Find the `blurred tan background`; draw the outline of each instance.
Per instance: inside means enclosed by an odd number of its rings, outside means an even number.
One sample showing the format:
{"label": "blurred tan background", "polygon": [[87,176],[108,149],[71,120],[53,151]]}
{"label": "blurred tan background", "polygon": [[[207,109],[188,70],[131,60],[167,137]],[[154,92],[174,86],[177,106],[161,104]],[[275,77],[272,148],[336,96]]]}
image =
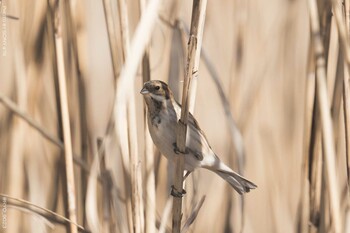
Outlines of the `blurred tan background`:
{"label": "blurred tan background", "polygon": [[[202,48],[215,68],[230,105],[233,116],[243,136],[245,153],[244,176],[256,183],[258,188],[245,196],[245,214],[241,216],[239,195],[217,176],[207,171],[196,171],[187,184],[183,219],[187,218],[192,207],[192,201],[206,194],[206,199],[189,232],[238,232],[242,229],[240,219],[244,218],[244,232],[297,232],[302,174],[303,142],[304,138],[307,72],[310,35],[308,7],[306,1],[261,1],[222,0],[218,1],[208,1]],[[70,2],[78,54],[80,75],[76,75],[76,64],[67,32],[63,31],[65,59],[73,150],[78,155],[86,154],[86,161],[91,167],[93,156],[97,151],[96,137],[104,137],[112,111],[115,92],[113,72],[103,1],[75,1]],[[2,1],[7,7],[6,14],[20,19],[6,19],[7,55],[0,57],[0,93],[15,102],[19,108],[52,135],[61,138],[56,91],[54,54],[50,46],[53,36],[50,31],[47,1]],[[8,108],[0,104],[0,193],[26,200],[64,215],[65,194],[62,188],[63,170],[60,149],[46,139]],[[172,89],[182,89],[182,83],[177,80],[169,80],[170,68],[178,70],[178,80],[183,80],[184,58],[180,58],[181,43],[174,30],[165,21],[173,22],[176,18],[189,28],[191,19],[192,1],[176,1],[166,0],[162,2],[160,16],[153,31],[150,49],[151,79],[159,79],[168,82]],[[224,111],[215,83],[202,60],[199,67],[199,76],[194,114],[215,152],[232,167],[238,169]],[[7,216],[7,228],[2,232],[65,232],[65,227],[33,214],[11,206],[9,201]],[[113,136],[106,143],[106,161],[122,194],[126,186],[121,158],[117,156],[118,147]],[[170,189],[167,185],[167,166],[165,158],[160,158],[160,169],[156,173],[156,196],[157,222],[161,220]],[[143,100],[139,92],[142,86],[141,70],[138,71],[135,84],[135,94],[140,162],[144,166],[144,143]],[[78,211],[78,223],[90,229],[85,219],[84,186],[86,175],[75,165],[76,192]],[[127,0],[131,40],[140,16],[138,1]],[[128,224],[125,203],[118,199],[120,208],[115,214],[119,216],[114,232],[123,232]],[[110,2],[110,9],[115,13],[116,43],[121,48],[117,2]],[[343,179],[346,175],[346,167],[340,162],[338,172]],[[123,61],[120,50],[118,50],[118,72],[120,72]],[[102,219],[101,201],[103,197],[98,193],[99,211],[97,215]],[[344,141],[338,142],[339,154],[344,153]],[[55,1],[48,1],[53,7]],[[167,230],[171,229],[170,219]],[[175,97],[180,101],[178,93]]]}

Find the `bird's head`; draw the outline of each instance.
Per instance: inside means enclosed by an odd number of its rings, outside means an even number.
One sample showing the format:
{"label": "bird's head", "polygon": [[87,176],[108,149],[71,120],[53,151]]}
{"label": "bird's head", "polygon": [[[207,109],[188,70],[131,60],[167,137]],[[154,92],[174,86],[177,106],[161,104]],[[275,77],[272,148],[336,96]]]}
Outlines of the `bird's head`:
{"label": "bird's head", "polygon": [[156,80],[150,80],[152,81],[145,82],[143,87],[141,91],[139,92],[146,98],[150,97],[155,100],[162,102],[162,101],[170,99],[172,94],[167,84],[162,81]]}

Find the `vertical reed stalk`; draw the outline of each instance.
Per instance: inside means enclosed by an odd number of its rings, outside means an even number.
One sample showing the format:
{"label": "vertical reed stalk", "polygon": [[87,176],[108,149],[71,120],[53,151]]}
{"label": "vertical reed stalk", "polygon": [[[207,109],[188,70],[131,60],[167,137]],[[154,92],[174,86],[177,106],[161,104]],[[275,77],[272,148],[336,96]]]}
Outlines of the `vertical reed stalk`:
{"label": "vertical reed stalk", "polygon": [[[114,26],[114,15],[111,4],[111,0],[103,0],[103,5],[104,13],[107,29],[108,39],[109,45],[109,49],[112,62],[113,72],[115,84],[115,88],[117,89],[118,73],[118,47],[116,37],[117,39],[117,34],[116,30]],[[130,162],[129,155],[122,152],[129,152],[129,150],[126,143],[118,145],[122,148],[121,151],[124,174],[125,196],[130,197],[129,180],[128,175]],[[125,33],[129,34],[128,30],[127,10],[125,1],[121,0],[122,1],[117,1],[119,6],[119,19],[121,31],[125,39]],[[127,225],[130,232],[133,228],[133,222],[131,200],[130,198],[127,198],[125,205],[126,205],[127,219],[128,223]],[[112,128],[113,124],[113,120],[111,117],[105,134],[109,134]],[[125,42],[122,47],[123,57],[123,62],[125,62],[124,50],[127,50],[129,45],[125,46]],[[129,43],[129,38],[128,36],[126,42]],[[127,124],[126,120],[123,124]],[[127,138],[126,134],[123,138]]]}
{"label": "vertical reed stalk", "polygon": [[[145,233],[152,233],[156,231],[155,223],[156,219],[155,212],[156,214],[156,196],[155,198],[156,193],[154,167],[154,156],[153,143],[150,135],[148,129],[147,116],[147,112],[145,104],[144,107],[144,133],[145,131],[144,140],[145,144],[144,155],[145,166],[146,182],[146,189],[145,198],[146,202],[145,211]],[[148,82],[151,78],[151,71],[150,66],[149,47],[145,51],[142,61],[142,70],[143,82]],[[146,0],[140,0],[140,16],[146,7]]]}
{"label": "vertical reed stalk", "polygon": [[[130,161],[131,181],[132,199],[132,210],[133,228],[135,233],[140,233],[144,232],[144,226],[143,195],[142,184],[141,161],[138,152],[137,131],[136,124],[137,126],[136,113],[135,98],[135,94],[134,85],[131,85],[129,90],[130,94],[127,109],[128,107],[129,145],[130,143],[129,151],[131,160]],[[119,0],[119,14],[121,27],[122,46],[123,62],[125,62],[129,54],[130,46],[129,32],[128,13],[126,2],[125,0]]]}
{"label": "vertical reed stalk", "polygon": [[207,0],[202,0],[198,1],[194,0],[193,3],[192,11],[192,15],[190,31],[190,36],[193,35],[196,37],[196,49],[194,63],[192,71],[193,73],[193,78],[191,86],[190,84],[191,92],[190,90],[191,96],[189,100],[189,111],[192,112],[194,111],[195,99],[196,98],[197,84],[198,74],[200,59],[201,50],[202,46],[203,34],[205,22]]}
{"label": "vertical reed stalk", "polygon": [[[153,143],[150,135],[148,132],[148,128],[146,108],[145,106],[144,110],[144,114],[145,134],[144,139],[145,137],[145,142],[144,159],[146,163],[145,167],[146,181],[146,202],[145,213],[146,233],[151,233],[156,231],[155,225],[156,219],[155,212],[156,214],[156,193],[154,167],[154,156]],[[144,56],[142,72],[143,72],[143,82],[150,80],[150,70],[148,53],[146,52]]]}
{"label": "vertical reed stalk", "polygon": [[345,144],[346,148],[345,153],[346,151],[347,171],[347,176],[348,186],[350,186],[350,136],[350,102],[349,104],[350,99],[349,72],[349,71],[345,65],[344,67],[344,71],[343,90],[343,111],[344,115],[345,135]]}
{"label": "vertical reed stalk", "polygon": [[[18,169],[18,165],[23,166],[24,162],[24,147],[26,127],[22,119],[15,117],[12,123],[12,129],[9,160],[8,164],[9,168],[8,181],[9,182],[8,189],[9,194],[13,196],[20,197],[23,195],[23,191],[25,186],[24,172],[22,169]],[[23,110],[27,110],[27,101],[26,97],[28,93],[27,88],[27,77],[23,54],[21,50],[15,51],[16,71],[17,72],[15,83],[17,90],[17,94],[16,96],[19,108]],[[15,219],[21,221],[23,217],[20,213],[16,212],[9,212],[8,219]],[[9,224],[9,226],[6,230],[10,232],[19,232],[20,228],[19,224]],[[21,47],[21,43],[18,39],[17,43]]]}
{"label": "vertical reed stalk", "polygon": [[[344,57],[344,63],[346,64],[344,73],[343,88],[343,107],[344,117],[345,131],[346,143],[345,141],[346,149],[346,155],[347,167],[348,181],[349,179],[350,155],[349,148],[350,138],[349,140],[350,120],[349,94],[349,82],[350,60],[349,34],[350,19],[347,17],[343,21],[342,10],[339,5],[337,0],[330,0],[332,4],[333,8],[334,16],[336,21],[339,34],[341,51]],[[345,1],[345,16],[349,16],[349,1]]]}
{"label": "vertical reed stalk", "polygon": [[341,225],[339,201],[339,192],[335,167],[335,153],[333,131],[331,118],[329,101],[327,96],[326,75],[323,44],[322,43],[318,18],[317,5],[315,0],[309,0],[308,2],[309,6],[312,36],[315,54],[317,81],[316,83],[317,87],[317,94],[320,108],[320,112],[323,136],[323,142],[325,159],[326,181],[330,198],[331,214],[333,221],[333,226],[336,233],[341,233]]}
{"label": "vertical reed stalk", "polygon": [[[184,154],[186,150],[186,138],[187,128],[189,109],[188,100],[189,88],[190,84],[193,74],[192,69],[194,66],[194,62],[196,47],[196,37],[190,35],[190,39],[188,47],[187,68],[183,89],[181,117],[178,123],[176,135],[177,135],[177,146],[180,152],[180,154],[175,159],[175,172],[174,187],[177,193],[182,193],[183,185],[184,161]],[[181,229],[182,207],[182,196],[180,195],[176,196],[175,194],[173,201],[173,214],[172,233],[179,233]]]}
{"label": "vertical reed stalk", "polygon": [[[127,102],[133,103],[135,102],[129,99],[134,99],[134,82],[138,68],[145,50],[150,41],[152,32],[159,13],[160,5],[161,0],[150,0],[142,15],[139,23],[137,27],[127,56],[119,79],[118,80],[115,103],[114,109],[116,126],[115,128],[117,137],[121,146],[122,154],[126,156],[129,152],[128,145],[129,143],[127,139],[128,131],[125,121],[127,117]],[[136,154],[137,146],[134,140],[131,144],[131,148],[136,151],[130,151],[133,156],[132,163],[134,172],[136,173],[134,177],[136,182],[141,179],[139,171],[140,167]],[[140,183],[135,183],[133,187],[135,192],[132,196],[139,195],[135,197],[142,202],[142,196]],[[135,106],[131,106],[129,114],[131,117],[129,126],[136,127],[136,123],[133,118],[135,115]],[[140,226],[139,230],[143,232],[143,228],[141,229],[143,225],[143,214],[141,211],[143,207],[139,206],[139,210],[135,210],[137,214],[142,214],[139,220]],[[136,132],[136,128],[130,130]],[[136,135],[131,135],[131,137],[136,137]]]}
{"label": "vertical reed stalk", "polygon": [[[68,102],[66,80],[64,58],[63,50],[62,27],[60,21],[58,21],[56,26],[55,37],[56,54],[57,58],[58,72],[58,78],[61,114],[62,122],[64,143],[65,153],[65,158],[66,176],[67,184],[68,206],[68,212],[70,221],[76,223],[77,221],[76,211],[75,188],[74,176],[73,161],[73,157],[71,135],[69,116]],[[78,230],[76,225],[70,223],[70,233],[77,233]],[[61,5],[58,9],[58,15],[63,16],[62,7]]]}
{"label": "vertical reed stalk", "polygon": [[[350,88],[349,84],[350,80],[349,78],[350,74],[349,66],[344,66],[344,70],[343,91],[343,103],[344,121],[345,127],[346,147],[346,151],[347,171],[347,175],[348,187],[350,187],[350,102],[349,104],[350,98]],[[349,35],[350,27],[350,2],[349,0],[345,0],[345,22],[347,35]]]}
{"label": "vertical reed stalk", "polygon": [[315,95],[315,74],[314,67],[312,46],[310,44],[308,55],[308,70],[307,70],[305,94],[304,118],[303,149],[302,165],[301,188],[300,200],[298,206],[298,217],[297,232],[304,233],[308,232],[308,225],[310,213],[310,199],[309,195],[310,191],[310,182],[309,178],[310,168],[310,160],[309,162],[311,148],[312,124]]}
{"label": "vertical reed stalk", "polygon": [[[194,101],[191,107],[191,100],[190,95],[194,96],[196,87],[191,88],[191,83],[194,75],[198,74],[203,31],[206,7],[207,0],[194,0],[193,2],[190,35],[187,55],[186,76],[184,81],[183,90],[182,102],[181,117],[178,123],[176,135],[177,135],[177,145],[180,152],[182,152],[175,160],[175,172],[174,187],[176,191],[181,193],[183,188],[184,155],[186,148],[186,138],[189,109],[190,107],[194,108]],[[175,195],[173,201],[173,214],[172,233],[179,233],[181,229],[182,207],[182,197]]]}
{"label": "vertical reed stalk", "polygon": [[108,40],[110,49],[109,49],[112,62],[113,71],[115,82],[115,84],[118,76],[117,71],[118,73],[118,67],[117,63],[118,59],[118,50],[116,40],[117,36],[115,28],[113,22],[113,18],[114,16],[112,10],[111,4],[111,0],[103,0],[103,2],[104,14],[107,28]]}

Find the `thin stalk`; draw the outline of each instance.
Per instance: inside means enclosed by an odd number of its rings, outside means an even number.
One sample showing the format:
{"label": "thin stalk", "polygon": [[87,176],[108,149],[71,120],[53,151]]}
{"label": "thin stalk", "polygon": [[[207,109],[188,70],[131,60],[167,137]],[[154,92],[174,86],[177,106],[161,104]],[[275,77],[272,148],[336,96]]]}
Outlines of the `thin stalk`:
{"label": "thin stalk", "polygon": [[[73,58],[68,66],[69,74],[71,75],[70,78],[71,83],[75,83],[70,85],[76,88],[70,93],[76,97],[71,99],[76,99],[75,103],[72,101],[77,107],[73,107],[74,112],[71,114],[76,118],[72,120],[78,122],[79,122],[77,126],[80,134],[74,134],[79,138],[72,138],[76,143],[80,143],[79,152],[81,155],[80,160],[87,164],[88,158],[87,142],[88,134],[87,130],[86,107],[86,98],[84,80],[82,76],[81,67],[78,52],[77,32],[75,23],[71,7],[72,2],[68,0],[64,0],[62,3],[64,7],[64,14],[66,28],[66,32],[69,52],[69,56]],[[87,186],[88,174],[85,169],[81,169],[80,174],[81,176],[79,184],[81,191],[80,204],[82,209],[85,210],[85,206]],[[83,225],[86,226],[86,213],[87,212],[83,211],[82,216],[83,221]]]}
{"label": "thin stalk", "polygon": [[[193,74],[192,69],[194,65],[195,52],[196,42],[196,37],[190,35],[190,40],[188,48],[188,52],[186,77],[184,82],[183,91],[182,102],[181,117],[178,123],[176,135],[177,135],[177,147],[181,153],[175,158],[175,170],[174,187],[176,191],[182,193],[183,185],[184,161],[184,154],[186,150],[186,139],[187,127],[189,111],[188,99],[189,89],[190,84]],[[177,196],[175,195],[173,199],[173,214],[172,233],[179,233],[181,229],[182,207],[182,199],[181,195]]]}
{"label": "thin stalk", "polygon": [[310,213],[310,199],[309,195],[310,191],[310,180],[311,180],[309,176],[311,163],[310,156],[310,152],[312,147],[311,142],[312,132],[313,128],[312,125],[315,96],[315,75],[312,46],[310,44],[308,55],[308,65],[306,85],[305,92],[304,120],[303,147],[302,170],[301,181],[301,186],[300,199],[298,205],[298,213],[297,232],[304,233],[308,232],[308,225]]}
{"label": "thin stalk", "polygon": [[347,176],[348,188],[350,185],[350,147],[349,149],[350,143],[350,134],[349,136],[350,130],[350,102],[349,104],[350,99],[350,95],[349,76],[349,71],[345,65],[344,70],[343,91],[343,111],[344,115],[345,135],[346,157],[347,167]]}
{"label": "thin stalk", "polygon": [[347,65],[343,68],[345,69],[344,75],[343,86],[343,107],[344,117],[345,131],[346,143],[345,141],[346,149],[347,172],[348,180],[349,184],[350,159],[350,155],[349,148],[350,140],[349,136],[350,128],[350,116],[349,91],[349,87],[350,58],[349,35],[349,27],[350,23],[349,14],[349,1],[347,0],[345,2],[345,20],[343,20],[342,8],[338,6],[339,4],[338,0],[330,0],[332,4],[334,14],[338,29],[341,49],[344,57],[344,63]]}
{"label": "thin stalk", "polygon": [[195,220],[196,219],[201,208],[205,200],[205,197],[207,196],[203,196],[199,202],[194,208],[188,219],[186,221],[181,231],[181,233],[183,233],[187,232],[191,225]]}
{"label": "thin stalk", "polygon": [[160,222],[159,230],[158,233],[165,233],[167,229],[167,223],[171,213],[172,203],[171,197],[169,197],[166,202],[165,207],[164,207]]}
{"label": "thin stalk", "polygon": [[[193,2],[190,35],[188,47],[187,58],[186,74],[183,87],[181,117],[178,123],[176,133],[177,137],[176,141],[178,148],[181,153],[175,159],[175,172],[174,187],[177,192],[182,192],[183,184],[184,160],[184,154],[186,150],[186,138],[189,109],[190,107],[194,108],[194,100],[191,107],[191,98],[195,93],[196,88],[195,84],[191,89],[191,83],[194,76],[198,74],[203,30],[207,0],[194,0]],[[179,233],[181,230],[182,206],[182,197],[181,196],[174,195],[173,202],[173,210],[172,233]]]}
{"label": "thin stalk", "polygon": [[[0,93],[0,102],[5,106],[8,108],[15,114],[26,122],[34,129],[41,134],[41,135],[52,143],[59,147],[60,149],[64,150],[64,146],[63,142],[54,136],[49,132],[41,126],[25,112],[20,109],[12,100]],[[75,163],[81,167],[85,172],[89,172],[89,168],[85,161],[83,161],[79,155],[75,154],[73,154],[73,158]]]}
{"label": "thin stalk", "polygon": [[[33,203],[23,199],[10,196],[6,194],[0,193],[0,197],[3,197],[12,201],[20,203],[19,206],[30,211],[32,211],[45,217],[46,218],[55,217],[55,219],[64,221],[65,222],[72,224],[79,228],[79,230],[85,230],[84,227],[83,227],[76,223],[78,222],[73,222],[69,219],[48,209],[37,205]],[[10,202],[8,203],[11,205],[13,204]],[[17,205],[14,202],[13,205]]]}
{"label": "thin stalk", "polygon": [[[113,72],[115,84],[115,88],[117,89],[118,75],[118,51],[119,51],[116,39],[117,35],[116,30],[114,24],[114,15],[111,6],[112,5],[110,0],[103,0],[103,5],[108,37],[110,55],[111,57]],[[129,148],[127,144],[123,143],[124,144],[119,144],[121,151],[123,165],[125,190],[125,196],[130,197],[129,181],[128,183],[129,177],[129,167],[130,163],[129,154],[123,153],[124,152],[129,152]],[[118,6],[119,13],[119,21],[121,25],[121,34],[125,34],[125,30],[127,30],[127,36],[128,34],[128,26],[127,13],[126,2],[122,0],[118,1],[119,8]],[[131,232],[133,228],[133,222],[132,212],[131,199],[127,199],[125,204],[127,213],[128,229]],[[107,128],[106,132],[106,136],[110,134],[113,126],[113,115],[111,115]],[[128,49],[128,46],[125,46],[125,42],[122,47],[123,56],[123,63],[125,60],[124,51]],[[123,118],[123,125],[128,123]],[[127,138],[127,135],[124,135],[123,138]],[[129,37],[127,41],[129,44]],[[121,36],[124,38],[126,36]]]}
{"label": "thin stalk", "polygon": [[[129,149],[130,161],[131,187],[132,193],[131,197],[132,203],[132,211],[133,229],[135,233],[140,233],[144,232],[144,214],[143,197],[142,181],[141,160],[138,151],[137,128],[136,129],[137,122],[136,117],[135,94],[134,85],[130,85],[129,93],[131,93],[127,102],[128,102],[127,111],[128,109],[128,127]],[[125,0],[118,0],[119,8],[120,26],[122,41],[122,49],[123,61],[124,63],[129,55],[130,47],[129,27],[128,18],[128,11],[127,6]]]}
{"label": "thin stalk", "polygon": [[[344,122],[345,128],[346,150],[347,172],[347,176],[348,188],[350,188],[350,137],[349,132],[350,134],[350,102],[349,104],[350,96],[349,75],[350,69],[349,71],[349,66],[344,66],[344,70],[343,91],[343,104]],[[350,2],[349,0],[345,0],[345,6],[344,10],[345,12],[346,34],[349,35],[350,25]]]}
{"label": "thin stalk", "polygon": [[200,57],[202,45],[204,27],[205,21],[207,2],[207,0],[203,0],[197,1],[193,1],[192,15],[190,33],[190,35],[194,35],[196,38],[196,45],[198,52],[195,53],[195,57],[194,64],[192,71],[194,74],[191,86],[190,85],[191,90],[191,92],[190,90],[191,96],[189,102],[189,108],[190,112],[193,112],[194,110],[195,101],[197,88],[198,70],[199,69]]}
{"label": "thin stalk", "polygon": [[[61,33],[62,28],[60,22],[58,22],[55,34],[56,34],[55,40],[56,52],[58,67],[58,76],[59,92],[61,108],[62,119],[63,133],[65,153],[66,178],[67,182],[68,208],[69,219],[73,222],[77,222],[76,210],[75,189],[74,173],[73,164],[73,157],[71,135],[68,104],[67,90],[65,73],[65,69],[63,49],[63,41]],[[78,230],[76,225],[70,223],[70,233],[76,233]],[[60,9],[58,14],[63,15],[61,11],[64,9],[60,8]]]}
{"label": "thin stalk", "polygon": [[102,152],[99,156],[101,159],[100,167],[101,171],[102,186],[103,206],[103,221],[102,226],[103,232],[107,233],[108,232],[113,232],[113,226],[111,217],[112,215],[111,207],[112,209],[111,202],[112,204],[111,188],[113,187],[112,178],[110,172],[107,168],[106,159],[106,154],[105,143],[103,143],[103,139],[98,137],[97,142],[97,147],[99,152]]}
{"label": "thin stalk", "polygon": [[[24,154],[25,152],[25,147],[24,143],[26,139],[26,131],[25,123],[19,119],[15,118],[12,123],[12,132],[10,135],[9,158],[8,162],[7,187],[10,195],[21,197],[24,193],[25,189],[25,173],[22,169],[18,169],[19,166],[24,166],[25,160]],[[14,56],[16,76],[15,75],[16,97],[18,103],[19,109],[24,109],[25,112],[28,107],[27,101],[28,91],[28,77],[26,69],[24,56],[22,48],[22,43],[16,39],[15,43],[18,49],[14,51],[15,56]],[[23,216],[16,212],[9,212],[8,219],[15,219],[21,222]],[[9,232],[20,232],[20,227],[16,224],[10,224],[6,230]],[[15,30],[12,32],[17,34],[15,35],[20,35],[19,31]]]}
{"label": "thin stalk", "polygon": [[103,0],[103,2],[104,14],[107,28],[108,40],[110,49],[109,49],[112,62],[113,71],[114,77],[115,82],[116,82],[118,75],[118,47],[116,42],[117,42],[115,38],[117,38],[116,31],[113,22],[114,15],[113,14],[111,6],[111,0]]}
{"label": "thin stalk", "polygon": [[120,25],[121,34],[122,40],[122,59],[125,63],[125,61],[129,53],[130,45],[129,27],[128,16],[128,12],[127,7],[126,0],[118,0],[119,19]]}
{"label": "thin stalk", "polygon": [[132,93],[129,91],[133,89],[134,81],[136,77],[137,70],[143,56],[145,50],[151,38],[151,34],[155,25],[157,17],[159,12],[160,6],[160,0],[151,0],[146,7],[145,11],[142,15],[140,22],[137,27],[130,47],[130,52],[128,57],[127,57],[119,79],[118,80],[117,91],[116,91],[114,111],[116,127],[115,128],[117,137],[121,145],[125,145],[125,147],[121,147],[122,153],[127,154],[128,146],[127,148],[128,143],[126,135],[127,135],[127,128],[124,119],[126,119],[126,105],[127,101]]}
{"label": "thin stalk", "polygon": [[[145,143],[144,154],[144,158],[146,165],[145,164],[146,182],[146,193],[145,222],[146,226],[145,231],[147,233],[151,233],[156,232],[156,226],[155,228],[156,218],[156,205],[155,207],[156,199],[155,174],[154,173],[154,156],[153,143],[150,135],[148,131],[147,114],[146,106],[144,104],[144,133],[145,131],[144,139]],[[151,72],[150,65],[149,48],[147,48],[144,54],[142,61],[142,70],[143,82],[148,82],[151,78]],[[140,0],[140,15],[144,11],[146,3],[145,0]]]}
{"label": "thin stalk", "polygon": [[0,102],[15,114],[26,122],[34,129],[38,132],[45,138],[54,144],[63,149],[64,148],[63,143],[48,132],[47,131],[47,130],[42,127],[33,119],[25,112],[20,109],[13,101],[1,93],[0,94]]}
{"label": "thin stalk", "polygon": [[329,196],[330,200],[331,214],[333,222],[334,231],[337,233],[341,233],[341,227],[339,193],[336,172],[333,130],[331,118],[329,101],[327,96],[326,75],[324,51],[320,33],[319,19],[317,9],[317,5],[315,0],[308,0],[311,25],[311,30],[315,54],[317,81],[317,92],[320,109],[321,123],[323,135],[323,141],[325,160],[326,180],[326,184],[328,188]]}

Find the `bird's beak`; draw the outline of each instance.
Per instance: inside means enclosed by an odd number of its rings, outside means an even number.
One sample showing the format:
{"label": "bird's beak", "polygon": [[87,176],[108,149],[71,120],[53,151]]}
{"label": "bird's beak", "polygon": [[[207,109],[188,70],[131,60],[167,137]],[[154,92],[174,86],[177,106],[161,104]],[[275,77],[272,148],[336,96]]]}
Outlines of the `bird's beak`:
{"label": "bird's beak", "polygon": [[142,87],[144,88],[139,92],[143,95],[150,93],[146,87]]}

